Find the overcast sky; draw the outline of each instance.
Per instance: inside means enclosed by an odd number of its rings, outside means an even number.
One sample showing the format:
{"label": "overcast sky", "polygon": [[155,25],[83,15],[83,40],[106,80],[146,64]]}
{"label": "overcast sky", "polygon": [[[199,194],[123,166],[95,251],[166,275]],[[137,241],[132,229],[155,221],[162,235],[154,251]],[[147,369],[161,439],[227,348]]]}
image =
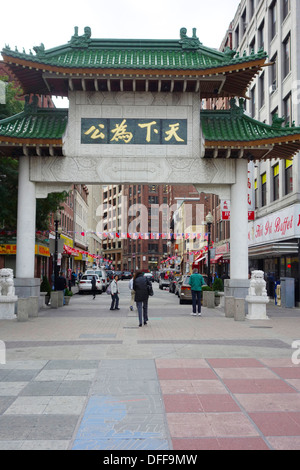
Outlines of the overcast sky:
{"label": "overcast sky", "polygon": [[85,0],[78,2],[71,0],[51,0],[47,2],[39,0],[5,0],[0,3],[1,24],[0,31],[0,52],[7,43],[14,50],[16,45],[18,50],[22,52],[24,47],[27,54],[34,46],[42,44],[48,49],[68,43],[74,33],[74,27],[79,26],[78,34],[83,35],[85,26],[90,26],[92,31],[92,38],[104,38],[179,39],[179,32],[181,27],[187,27],[187,36],[192,36],[192,29],[197,27],[197,36],[204,46],[218,49],[224,37],[228,27],[237,10],[240,0],[113,0]]}
{"label": "overcast sky", "polygon": [[192,36],[192,28],[197,27],[197,35],[202,43],[209,47],[218,48],[235,13],[241,0],[113,0],[86,0],[79,2],[72,0],[51,0],[47,2],[39,0],[18,0],[10,1],[6,0],[1,2],[0,9],[1,24],[0,33],[0,51],[7,43],[12,48],[18,47],[21,52],[24,46],[26,51],[42,42],[47,49],[68,43],[74,32],[74,26],[78,26],[80,36],[85,26],[90,26],[92,30],[92,38],[158,38],[175,39],[179,38],[179,29],[185,26],[188,30],[188,36]]}

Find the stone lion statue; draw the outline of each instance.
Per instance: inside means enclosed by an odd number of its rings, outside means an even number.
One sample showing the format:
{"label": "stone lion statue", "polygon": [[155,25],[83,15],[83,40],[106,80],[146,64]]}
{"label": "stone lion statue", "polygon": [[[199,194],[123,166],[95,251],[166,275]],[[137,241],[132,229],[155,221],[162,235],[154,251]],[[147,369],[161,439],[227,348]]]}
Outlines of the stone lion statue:
{"label": "stone lion statue", "polygon": [[250,286],[249,291],[249,296],[267,296],[266,286],[266,282],[264,279],[264,271],[254,270],[251,274]]}
{"label": "stone lion statue", "polygon": [[0,269],[0,295],[3,296],[14,296],[15,294],[14,282],[13,277],[13,270],[9,268],[4,268]]}

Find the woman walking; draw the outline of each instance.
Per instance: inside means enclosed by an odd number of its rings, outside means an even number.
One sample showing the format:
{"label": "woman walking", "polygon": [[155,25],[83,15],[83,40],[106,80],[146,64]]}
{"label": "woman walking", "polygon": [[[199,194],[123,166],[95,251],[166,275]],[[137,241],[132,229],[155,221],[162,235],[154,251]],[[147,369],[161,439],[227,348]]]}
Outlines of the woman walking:
{"label": "woman walking", "polygon": [[115,275],[113,280],[110,285],[111,289],[111,296],[112,300],[110,310],[120,310],[119,307],[119,292],[118,279],[118,275]]}
{"label": "woman walking", "polygon": [[148,317],[148,299],[149,295],[148,286],[152,287],[151,286],[150,281],[145,277],[143,271],[137,271],[134,278],[133,284],[133,288],[135,292],[135,300],[137,307],[139,318],[139,327],[142,327],[143,320],[145,325],[147,325]]}

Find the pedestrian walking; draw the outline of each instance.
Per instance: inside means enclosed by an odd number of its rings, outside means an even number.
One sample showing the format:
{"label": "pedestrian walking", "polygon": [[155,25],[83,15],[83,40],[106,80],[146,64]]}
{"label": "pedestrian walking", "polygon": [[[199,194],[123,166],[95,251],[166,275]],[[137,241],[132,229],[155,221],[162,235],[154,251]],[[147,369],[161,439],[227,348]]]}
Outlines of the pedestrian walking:
{"label": "pedestrian walking", "polygon": [[134,309],[135,296],[135,292],[133,288],[133,277],[132,277],[129,282],[129,289],[131,293],[130,304],[130,310],[133,311]]}
{"label": "pedestrian walking", "polygon": [[139,319],[139,327],[142,327],[143,320],[145,325],[147,325],[148,319],[148,305],[149,291],[149,287],[152,287],[150,281],[145,277],[143,271],[137,271],[134,278],[133,284],[133,288],[135,292],[135,300],[137,307]]}
{"label": "pedestrian walking", "polygon": [[65,296],[64,298],[65,291],[66,287],[67,289],[67,284],[66,279],[61,271],[59,274],[59,276],[57,279],[56,286],[56,290],[59,291],[63,291],[63,303],[65,306]]}
{"label": "pedestrian walking", "polygon": [[95,299],[96,291],[96,277],[94,276],[92,276],[91,284],[91,288],[93,296],[93,299]]}
{"label": "pedestrian walking", "polygon": [[110,285],[111,291],[111,296],[112,300],[110,310],[120,310],[119,307],[119,292],[118,279],[118,275],[115,275]]}
{"label": "pedestrian walking", "polygon": [[198,316],[201,316],[201,301],[202,287],[205,283],[202,275],[198,273],[197,269],[194,269],[192,274],[189,279],[189,285],[191,286],[192,300],[192,304],[193,310],[191,314],[192,315],[196,316],[197,315],[196,310],[197,304],[198,306]]}

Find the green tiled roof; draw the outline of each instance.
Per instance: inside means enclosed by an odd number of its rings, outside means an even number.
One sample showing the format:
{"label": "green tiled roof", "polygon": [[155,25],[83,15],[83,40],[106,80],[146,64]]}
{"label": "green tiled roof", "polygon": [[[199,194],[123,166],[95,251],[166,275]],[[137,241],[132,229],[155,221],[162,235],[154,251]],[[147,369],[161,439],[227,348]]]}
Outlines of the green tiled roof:
{"label": "green tiled roof", "polygon": [[[238,148],[248,148],[269,146],[273,149],[268,158],[288,158],[300,150],[300,127],[282,127],[283,120],[275,116],[272,125],[261,123],[245,115],[243,108],[232,104],[230,110],[201,110],[201,125],[206,149],[219,147],[228,148]],[[62,148],[62,140],[68,121],[68,109],[37,109],[32,105],[27,105],[25,111],[9,118],[0,121],[0,145],[7,145],[10,141],[14,145],[20,143],[36,145],[41,144],[48,145],[52,143]]]}
{"label": "green tiled roof", "polygon": [[226,142],[230,141],[245,142],[249,142],[267,139],[274,139],[287,136],[300,135],[300,127],[281,127],[284,119],[280,119],[275,115],[272,125],[268,125],[260,122],[244,114],[244,109],[234,105],[230,110],[201,110],[201,119],[202,129],[204,136],[207,141],[222,141]]}
{"label": "green tiled roof", "polygon": [[46,50],[43,44],[34,48],[35,54],[10,50],[8,45],[2,50],[3,55],[35,63],[66,68],[111,69],[146,69],[181,70],[203,70],[249,62],[267,57],[266,53],[261,50],[256,55],[253,51],[249,56],[240,56],[229,49],[223,52],[204,47],[197,37],[195,30],[192,38],[188,38],[183,27],[180,32],[180,40],[167,40],[103,39],[92,39],[89,33],[79,37],[77,31],[67,44],[52,49]]}
{"label": "green tiled roof", "polygon": [[68,110],[62,109],[45,109],[41,108],[33,112],[27,112],[25,111],[0,121],[0,139],[6,138],[23,139],[61,139],[66,129],[68,118]]}

